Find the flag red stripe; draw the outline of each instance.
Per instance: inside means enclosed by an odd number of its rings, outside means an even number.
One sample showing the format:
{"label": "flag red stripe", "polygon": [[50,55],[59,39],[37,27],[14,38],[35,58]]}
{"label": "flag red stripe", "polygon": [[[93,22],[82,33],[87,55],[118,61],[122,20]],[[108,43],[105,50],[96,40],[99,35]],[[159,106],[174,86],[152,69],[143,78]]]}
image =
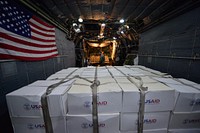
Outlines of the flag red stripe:
{"label": "flag red stripe", "polygon": [[39,58],[35,57],[30,57],[16,56],[4,54],[0,54],[0,57],[3,59],[15,59],[20,60],[31,61],[35,61],[44,60],[58,56],[58,54],[53,55],[44,57],[37,57]]}
{"label": "flag red stripe", "polygon": [[37,47],[42,48],[46,48],[55,47],[55,44],[45,45],[38,44],[30,42],[29,42],[22,40],[19,39],[8,35],[4,33],[0,32],[0,37],[10,40],[14,42],[20,43],[20,44],[24,45]]}
{"label": "flag red stripe", "polygon": [[33,36],[31,36],[32,39],[37,41],[46,42],[55,42],[55,39],[51,40],[43,39]]}
{"label": "flag red stripe", "polygon": [[55,37],[55,35],[51,35],[43,33],[40,32],[34,29],[31,29],[31,31],[37,34],[39,34],[46,37]]}
{"label": "flag red stripe", "polygon": [[17,47],[9,45],[2,43],[0,43],[0,48],[2,48],[16,51],[21,52],[27,53],[38,54],[44,54],[54,52],[58,50],[56,49],[52,50],[40,51],[30,50]]}
{"label": "flag red stripe", "polygon": [[41,20],[35,16],[33,14],[32,19],[33,19],[39,23],[49,28],[54,28],[54,26],[48,24]]}
{"label": "flag red stripe", "polygon": [[38,29],[46,32],[55,32],[55,30],[51,30],[45,29],[37,25],[30,21],[29,20],[29,24]]}

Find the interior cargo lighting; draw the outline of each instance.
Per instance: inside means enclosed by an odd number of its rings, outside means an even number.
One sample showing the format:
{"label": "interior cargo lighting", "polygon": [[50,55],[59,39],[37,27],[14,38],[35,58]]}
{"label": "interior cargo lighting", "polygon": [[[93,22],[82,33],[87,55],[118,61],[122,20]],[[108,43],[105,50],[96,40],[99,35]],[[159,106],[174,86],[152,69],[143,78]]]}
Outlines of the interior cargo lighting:
{"label": "interior cargo lighting", "polygon": [[77,24],[75,23],[73,23],[73,27],[77,26]]}
{"label": "interior cargo lighting", "polygon": [[79,22],[83,22],[83,19],[81,18],[78,19]]}
{"label": "interior cargo lighting", "polygon": [[124,23],[125,20],[124,19],[120,19],[119,23],[120,21],[120,23]]}
{"label": "interior cargo lighting", "polygon": [[105,27],[105,23],[102,23],[101,26]]}

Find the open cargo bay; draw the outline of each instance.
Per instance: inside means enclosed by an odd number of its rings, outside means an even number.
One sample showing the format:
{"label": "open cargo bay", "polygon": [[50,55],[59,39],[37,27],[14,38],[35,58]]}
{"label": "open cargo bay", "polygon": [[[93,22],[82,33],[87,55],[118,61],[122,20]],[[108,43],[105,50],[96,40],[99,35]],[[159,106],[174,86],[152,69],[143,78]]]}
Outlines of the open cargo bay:
{"label": "open cargo bay", "polygon": [[200,0],[0,0],[0,133],[122,133],[200,133],[200,29]]}

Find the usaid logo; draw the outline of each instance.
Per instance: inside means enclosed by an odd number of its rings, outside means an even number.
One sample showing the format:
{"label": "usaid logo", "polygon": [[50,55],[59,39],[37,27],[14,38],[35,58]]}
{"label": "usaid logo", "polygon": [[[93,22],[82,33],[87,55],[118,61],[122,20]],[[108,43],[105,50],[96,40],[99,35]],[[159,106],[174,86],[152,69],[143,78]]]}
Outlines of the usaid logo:
{"label": "usaid logo", "polygon": [[97,105],[104,105],[104,106],[108,104],[108,102],[106,101],[100,101],[102,102],[98,102]]}
{"label": "usaid logo", "polygon": [[24,103],[24,109],[26,110],[30,110],[31,108],[30,104],[26,103],[25,105]]}
{"label": "usaid logo", "polygon": [[195,99],[197,100],[192,100],[190,104],[190,106],[200,106],[200,99]]}
{"label": "usaid logo", "polygon": [[183,124],[195,124],[199,123],[200,125],[200,119],[185,119],[184,121],[183,119]]}
{"label": "usaid logo", "polygon": [[[93,126],[93,124],[89,123],[82,123],[81,126],[83,129],[92,128]],[[105,123],[101,123],[97,126],[100,127],[101,127],[101,128],[106,126]]]}
{"label": "usaid logo", "polygon": [[[93,103],[89,101],[85,101],[87,102],[84,102],[84,107],[88,108],[91,107],[91,106]],[[98,106],[101,105],[99,106],[103,105],[104,106],[108,104],[108,102],[106,101],[99,101],[97,104]]]}
{"label": "usaid logo", "polygon": [[27,128],[32,130],[33,128],[34,130],[34,125],[29,123],[27,126]]}
{"label": "usaid logo", "polygon": [[81,127],[85,129],[87,129],[89,126],[89,124],[87,123],[82,123]]}
{"label": "usaid logo", "polygon": [[91,107],[91,102],[89,101],[85,101],[84,103],[84,107],[88,108]]}
{"label": "usaid logo", "polygon": [[159,104],[160,103],[160,99],[147,99],[146,101],[145,99],[145,104],[154,105],[155,104]]}
{"label": "usaid logo", "polygon": [[43,124],[35,124],[29,123],[27,126],[27,128],[31,130],[36,129],[44,129],[45,127],[45,125]]}
{"label": "usaid logo", "polygon": [[23,107],[24,107],[25,110],[37,110],[42,109],[42,105],[32,104],[25,103]]}
{"label": "usaid logo", "polygon": [[157,119],[144,119],[144,124],[155,124],[157,121]]}

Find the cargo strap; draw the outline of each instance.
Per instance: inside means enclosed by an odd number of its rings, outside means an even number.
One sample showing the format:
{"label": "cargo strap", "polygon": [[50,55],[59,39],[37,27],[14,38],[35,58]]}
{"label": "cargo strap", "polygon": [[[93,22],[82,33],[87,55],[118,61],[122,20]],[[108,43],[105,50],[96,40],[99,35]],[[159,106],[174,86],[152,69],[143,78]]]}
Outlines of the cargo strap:
{"label": "cargo strap", "polygon": [[97,68],[96,66],[95,73],[95,78],[93,83],[90,87],[92,88],[92,104],[93,102],[92,107],[92,113],[93,127],[93,133],[99,133],[98,114],[97,99],[97,88],[99,84],[100,86],[100,83],[97,79]]}
{"label": "cargo strap", "polygon": [[143,87],[143,82],[141,78],[142,77],[137,76],[131,76],[138,80],[140,81],[140,84],[139,85],[133,81],[130,77],[132,77],[129,75],[127,75],[117,68],[115,66],[115,70],[116,69],[120,72],[125,76],[126,76],[129,81],[135,85],[137,85],[135,86],[139,89],[140,93],[139,109],[138,118],[137,125],[138,123],[138,133],[143,133],[143,128],[144,118],[145,102],[145,96],[146,92],[148,89],[147,87]]}
{"label": "cargo strap", "polygon": [[[46,133],[53,133],[53,130],[52,123],[50,115],[48,106],[47,97],[55,88],[61,84],[65,83],[79,76],[74,76],[74,77],[67,80],[66,80],[71,74],[72,76],[72,72],[73,74],[77,69],[73,71],[69,74],[63,79],[59,82],[48,87],[45,94],[42,95],[41,100],[43,114],[43,118],[45,126],[45,129]],[[64,81],[65,80],[67,81]]]}
{"label": "cargo strap", "polygon": [[140,81],[140,85],[136,84],[130,77],[127,77],[130,82],[134,84],[139,88],[140,94],[139,108],[138,121],[138,133],[143,133],[143,129],[144,117],[145,103],[145,96],[146,92],[148,89],[147,87],[143,87],[143,83],[141,78],[137,76],[133,77]]}
{"label": "cargo strap", "polygon": [[116,80],[113,75],[110,71],[106,65],[106,68],[113,79],[116,81]]}

